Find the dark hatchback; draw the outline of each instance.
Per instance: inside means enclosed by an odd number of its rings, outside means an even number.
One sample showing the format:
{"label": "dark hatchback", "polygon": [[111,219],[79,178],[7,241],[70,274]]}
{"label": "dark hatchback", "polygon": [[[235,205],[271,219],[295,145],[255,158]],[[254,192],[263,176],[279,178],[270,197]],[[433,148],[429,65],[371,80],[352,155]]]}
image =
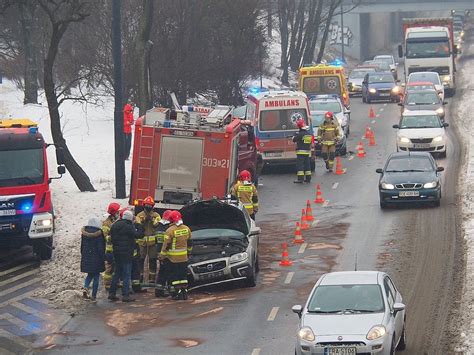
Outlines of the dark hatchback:
{"label": "dark hatchback", "polygon": [[400,89],[397,84],[391,72],[371,72],[367,73],[362,83],[362,101],[366,103],[377,100],[383,100],[395,102],[399,102],[400,99],[399,94]]}
{"label": "dark hatchback", "polygon": [[408,153],[401,152],[391,154],[386,163],[385,168],[376,170],[381,176],[379,182],[379,188],[380,204],[381,208],[386,208],[389,204],[402,203],[427,202],[433,203],[436,207],[440,206],[441,196],[441,183],[440,172],[445,169],[442,167],[438,167],[433,157],[427,152],[416,152]]}

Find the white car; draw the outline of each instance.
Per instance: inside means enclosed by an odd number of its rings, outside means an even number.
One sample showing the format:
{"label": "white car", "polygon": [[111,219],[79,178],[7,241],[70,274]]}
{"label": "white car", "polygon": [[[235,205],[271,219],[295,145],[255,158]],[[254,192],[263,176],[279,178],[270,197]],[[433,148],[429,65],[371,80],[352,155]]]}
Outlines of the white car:
{"label": "white car", "polygon": [[398,67],[398,63],[396,63],[393,56],[391,55],[378,55],[374,57],[373,62],[381,62],[388,63],[390,67],[390,70],[396,79],[398,78],[397,67]]}
{"label": "white car", "polygon": [[337,96],[331,95],[316,95],[310,97],[309,103],[311,115],[318,114],[323,114],[328,111],[332,112],[335,116],[339,124],[342,128],[344,135],[348,136],[350,133],[350,110],[344,107],[341,101]]}
{"label": "white car", "polygon": [[447,148],[446,150],[447,141],[445,129],[450,124],[441,122],[439,116],[435,111],[422,110],[418,111],[405,111],[402,115],[399,125],[393,125],[397,130],[397,151],[423,151],[437,154],[442,157],[446,156]]}
{"label": "white car", "polygon": [[430,82],[434,84],[437,92],[440,97],[442,101],[444,101],[445,95],[444,85],[443,82],[448,82],[450,79],[449,75],[445,75],[441,78],[437,72],[415,72],[410,74],[407,81],[407,85],[411,83],[418,82]]}

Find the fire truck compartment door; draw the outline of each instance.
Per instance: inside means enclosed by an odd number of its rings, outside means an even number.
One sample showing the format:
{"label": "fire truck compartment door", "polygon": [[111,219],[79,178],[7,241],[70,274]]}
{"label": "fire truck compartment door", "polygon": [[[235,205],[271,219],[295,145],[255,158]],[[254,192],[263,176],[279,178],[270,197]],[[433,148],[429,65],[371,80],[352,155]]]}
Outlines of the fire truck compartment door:
{"label": "fire truck compartment door", "polygon": [[162,136],[162,145],[159,169],[159,176],[157,190],[163,190],[176,189],[180,190],[198,192],[200,191],[200,185],[204,143],[202,139],[170,136]]}

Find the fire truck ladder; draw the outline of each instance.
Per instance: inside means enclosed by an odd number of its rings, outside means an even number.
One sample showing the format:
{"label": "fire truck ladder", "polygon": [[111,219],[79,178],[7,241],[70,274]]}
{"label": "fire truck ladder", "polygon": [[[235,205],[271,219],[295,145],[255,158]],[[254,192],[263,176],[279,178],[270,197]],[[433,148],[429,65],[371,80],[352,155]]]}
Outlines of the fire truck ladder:
{"label": "fire truck ladder", "polygon": [[[153,128],[153,135],[144,135],[146,130],[142,130],[142,134],[140,136],[140,150],[138,156],[137,190],[137,196],[149,195],[151,186],[151,175],[153,152],[153,145],[155,137],[155,133],[156,129]],[[146,184],[147,188],[141,188]]]}

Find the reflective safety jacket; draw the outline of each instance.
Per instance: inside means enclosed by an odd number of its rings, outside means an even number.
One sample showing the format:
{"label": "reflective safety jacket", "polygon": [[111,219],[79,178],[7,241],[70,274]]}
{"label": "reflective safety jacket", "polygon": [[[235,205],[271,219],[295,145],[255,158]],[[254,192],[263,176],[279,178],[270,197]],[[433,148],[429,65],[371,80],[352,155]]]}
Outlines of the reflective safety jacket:
{"label": "reflective safety jacket", "polygon": [[102,231],[105,238],[106,244],[105,252],[108,253],[112,253],[113,251],[113,247],[110,235],[110,229],[112,225],[116,220],[114,216],[110,215],[102,222]]}
{"label": "reflective safety jacket", "polygon": [[170,222],[163,220],[161,220],[158,225],[155,229],[155,233],[154,234],[160,251],[164,241],[165,233],[168,228],[169,228],[170,224]]}
{"label": "reflective safety jacket", "polygon": [[143,212],[138,213],[136,217],[135,222],[143,227],[144,231],[144,237],[140,239],[137,239],[137,244],[141,246],[151,246],[157,244],[157,240],[156,236],[155,231],[158,226],[161,219],[160,215],[154,211],[148,213],[145,211],[141,211]]}
{"label": "reflective safety jacket", "polygon": [[339,135],[339,130],[338,125],[334,121],[330,122],[325,121],[319,126],[318,133],[318,140],[324,145],[332,145],[336,144],[336,141],[340,134]]}
{"label": "reflective safety jacket", "polygon": [[250,216],[251,215],[258,212],[258,206],[259,208],[258,199],[258,193],[256,188],[252,182],[246,181],[237,181],[231,189],[230,194],[238,199],[243,205],[246,209]]}
{"label": "reflective safety jacket", "polygon": [[293,142],[296,143],[296,154],[299,155],[306,155],[310,156],[311,154],[311,146],[313,138],[312,134],[309,132],[307,128],[300,128],[298,133],[293,137]]}
{"label": "reflective safety jacket", "polygon": [[180,263],[188,261],[188,253],[191,252],[192,247],[191,244],[191,230],[186,225],[182,224],[178,226],[174,223],[166,230],[163,244],[160,255],[165,258],[169,259],[173,263]]}

